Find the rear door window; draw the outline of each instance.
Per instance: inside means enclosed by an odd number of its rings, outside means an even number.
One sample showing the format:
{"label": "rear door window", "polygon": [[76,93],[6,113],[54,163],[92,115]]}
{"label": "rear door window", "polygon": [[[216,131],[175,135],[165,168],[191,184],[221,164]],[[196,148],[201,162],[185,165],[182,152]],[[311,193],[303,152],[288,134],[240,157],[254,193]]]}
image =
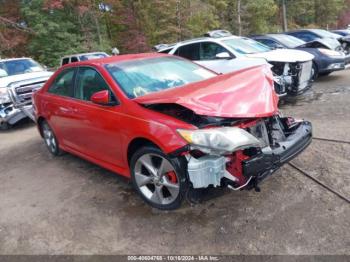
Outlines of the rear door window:
{"label": "rear door window", "polygon": [[200,54],[200,60],[213,60],[218,59],[216,56],[217,54],[225,52],[230,54],[230,53],[227,49],[216,43],[210,42],[203,42],[201,43]]}
{"label": "rear door window", "polygon": [[199,56],[200,50],[200,43],[193,43],[195,44],[190,44],[179,47],[177,51],[176,50],[176,55],[192,60],[199,60],[200,58],[200,54]]}
{"label": "rear door window", "polygon": [[54,81],[52,85],[49,87],[48,92],[54,94],[67,97],[73,97],[74,90],[75,68],[71,68],[65,70],[60,73]]}
{"label": "rear door window", "polygon": [[77,57],[71,57],[71,61],[72,63],[77,62],[79,61]]}
{"label": "rear door window", "polygon": [[69,58],[63,58],[62,63],[62,65],[65,65],[69,63]]}

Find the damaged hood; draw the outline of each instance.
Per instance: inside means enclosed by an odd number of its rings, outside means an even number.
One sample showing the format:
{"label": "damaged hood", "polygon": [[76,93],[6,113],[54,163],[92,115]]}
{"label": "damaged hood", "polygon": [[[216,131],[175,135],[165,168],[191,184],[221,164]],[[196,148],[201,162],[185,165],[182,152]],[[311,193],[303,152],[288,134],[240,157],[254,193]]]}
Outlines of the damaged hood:
{"label": "damaged hood", "polygon": [[333,49],[332,45],[326,42],[328,41],[324,41],[321,39],[317,39],[312,41],[311,41],[296,47],[297,48],[320,48]]}
{"label": "damaged hood", "polygon": [[247,57],[264,58],[269,62],[287,62],[291,63],[298,62],[304,62],[312,60],[314,56],[304,51],[287,49],[275,49],[277,50],[273,50],[266,52],[250,54],[247,54]]}
{"label": "damaged hood", "polygon": [[231,73],[214,77],[206,80],[149,94],[134,99],[134,101],[144,105],[167,104],[177,104],[189,109],[199,115],[219,117],[241,118],[264,117],[270,116],[276,114],[278,110],[277,106],[278,102],[278,98],[274,90],[274,83],[272,73],[268,65],[262,65],[245,69]]}

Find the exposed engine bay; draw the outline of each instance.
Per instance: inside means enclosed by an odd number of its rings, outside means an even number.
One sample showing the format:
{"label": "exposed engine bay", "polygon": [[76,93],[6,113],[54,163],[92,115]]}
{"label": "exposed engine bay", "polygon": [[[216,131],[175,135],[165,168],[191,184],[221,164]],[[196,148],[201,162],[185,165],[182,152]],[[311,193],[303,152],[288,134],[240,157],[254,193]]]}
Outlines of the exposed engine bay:
{"label": "exposed engine bay", "polygon": [[[312,128],[310,123],[306,121],[297,121],[292,118],[275,115],[271,117],[261,118],[248,118],[244,119],[224,118],[201,116],[186,108],[175,104],[151,105],[150,107],[154,110],[161,112],[196,126],[199,128],[191,134],[179,129],[179,133],[190,142],[188,147],[180,153],[187,159],[187,169],[190,182],[191,181],[193,188],[205,188],[211,186],[215,187],[220,186],[227,186],[234,190],[244,188],[257,188],[257,184],[263,179],[294,157],[310,144],[312,133]],[[187,138],[192,135],[191,139]]]}
{"label": "exposed engine bay", "polygon": [[228,118],[218,117],[204,116],[196,114],[191,110],[187,108],[177,104],[152,104],[147,106],[147,108],[160,112],[178,119],[190,124],[197,126],[198,128],[202,128],[210,126],[231,126],[236,123],[238,123],[246,119]]}
{"label": "exposed engine bay", "polygon": [[289,95],[297,95],[307,90],[311,86],[312,80],[311,82],[312,72],[312,61],[307,61],[309,62],[297,63],[271,62],[270,62],[273,66],[271,69],[274,75],[275,85],[275,92],[281,96],[288,94]]}

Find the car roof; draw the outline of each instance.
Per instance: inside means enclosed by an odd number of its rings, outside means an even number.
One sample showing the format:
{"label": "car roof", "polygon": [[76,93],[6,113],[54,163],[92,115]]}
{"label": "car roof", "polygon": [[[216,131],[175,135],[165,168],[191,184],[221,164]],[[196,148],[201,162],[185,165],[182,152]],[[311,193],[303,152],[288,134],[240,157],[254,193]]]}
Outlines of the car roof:
{"label": "car roof", "polygon": [[23,57],[21,58],[10,58],[0,59],[0,62],[14,61],[26,59],[31,59],[33,58]]}
{"label": "car roof", "polygon": [[285,32],[282,33],[286,34],[296,32],[308,31],[312,29],[294,29],[296,30],[292,30]]}
{"label": "car roof", "polygon": [[349,33],[350,31],[350,29],[338,29],[336,30],[332,30],[332,32],[340,32]]}
{"label": "car roof", "polygon": [[64,67],[71,67],[85,65],[102,65],[127,61],[142,59],[147,59],[160,57],[164,57],[168,56],[169,57],[174,57],[171,55],[159,53],[153,52],[155,53],[150,53],[130,54],[120,55],[101,58],[91,60],[81,61],[64,65]]}
{"label": "car roof", "polygon": [[216,42],[220,42],[222,40],[233,39],[237,38],[241,38],[240,36],[232,35],[228,36],[220,37],[202,37],[185,40],[174,44],[168,45],[164,44],[164,47],[160,48],[162,49],[157,50],[157,52],[161,52],[165,50],[172,49],[176,47],[177,47],[188,44],[198,43],[206,41]]}
{"label": "car roof", "polygon": [[90,55],[95,54],[102,54],[100,53],[106,54],[105,52],[101,51],[102,52],[96,51],[98,52],[92,52],[82,53],[67,55],[62,58],[66,58],[74,56]]}
{"label": "car roof", "polygon": [[288,35],[281,33],[270,33],[265,35],[271,38],[274,38],[274,40],[276,36],[283,36],[296,38],[293,36]]}
{"label": "car roof", "polygon": [[285,33],[294,32],[298,32],[307,31],[317,33],[318,30],[328,31],[327,30],[320,28],[305,28],[301,29],[291,30],[287,32],[283,32]]}

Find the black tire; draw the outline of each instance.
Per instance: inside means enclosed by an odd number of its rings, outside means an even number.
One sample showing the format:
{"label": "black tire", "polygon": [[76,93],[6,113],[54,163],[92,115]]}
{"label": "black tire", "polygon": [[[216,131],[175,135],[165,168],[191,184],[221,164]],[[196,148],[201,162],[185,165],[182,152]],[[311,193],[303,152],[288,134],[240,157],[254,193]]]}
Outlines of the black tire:
{"label": "black tire", "polygon": [[41,130],[45,143],[45,144],[49,151],[52,155],[57,156],[62,155],[63,151],[59,148],[59,144],[54,132],[48,123],[44,120],[41,124],[40,126]]}
{"label": "black tire", "polygon": [[6,122],[4,122],[0,124],[0,130],[6,130],[10,129],[11,125]]}
{"label": "black tire", "polygon": [[[185,195],[188,189],[188,181],[186,173],[186,161],[181,158],[171,158],[156,147],[150,146],[145,146],[136,151],[131,157],[130,166],[130,170],[132,183],[135,189],[142,199],[151,206],[161,210],[172,210],[176,209],[180,206]],[[176,181],[173,185],[178,186],[178,193],[173,195],[173,188],[169,191],[166,185],[170,185],[168,178],[166,178],[167,184],[161,184],[167,175],[162,175],[162,171],[170,170],[172,166],[173,171],[169,171],[165,174],[171,173],[176,176]],[[157,174],[160,173],[160,184],[154,181],[155,178],[142,163],[142,162],[145,157],[150,159]],[[142,181],[147,184],[140,186],[140,174],[142,173],[141,177],[147,178],[153,181],[148,182]],[[161,187],[161,193],[162,197],[153,198],[153,195],[157,195],[156,188],[158,188]],[[164,197],[167,192],[170,196],[168,198]],[[167,166],[161,164],[163,161],[167,163]],[[158,167],[158,165],[162,165],[162,167]],[[157,163],[157,158],[160,163]],[[153,191],[152,193],[152,187],[154,187]],[[146,173],[149,173],[148,177]],[[160,201],[156,201],[157,198]]]}
{"label": "black tire", "polygon": [[327,76],[331,74],[333,72],[327,72],[323,73],[319,73],[320,76]]}
{"label": "black tire", "polygon": [[315,81],[318,77],[319,76],[318,67],[315,62],[313,62],[312,67],[312,73],[313,71],[312,76],[312,80]]}

